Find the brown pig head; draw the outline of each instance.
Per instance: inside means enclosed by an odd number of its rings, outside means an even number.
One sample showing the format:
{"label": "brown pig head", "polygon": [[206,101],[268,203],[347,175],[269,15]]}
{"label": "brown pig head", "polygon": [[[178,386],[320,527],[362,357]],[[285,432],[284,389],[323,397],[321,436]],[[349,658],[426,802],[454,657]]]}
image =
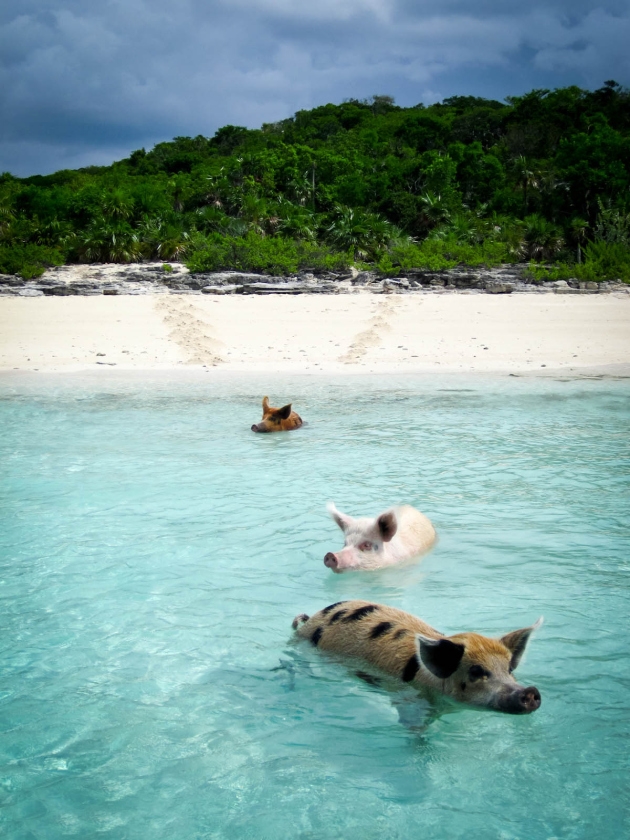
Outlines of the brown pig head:
{"label": "brown pig head", "polygon": [[292,408],[291,403],[280,408],[270,407],[268,396],[264,396],[262,403],[263,415],[261,423],[251,425],[251,430],[255,432],[267,432],[286,431],[298,428],[302,425],[303,421],[300,417]]}
{"label": "brown pig head", "polygon": [[517,682],[513,674],[520,661],[532,632],[542,624],[542,617],[532,626],[511,632],[498,639],[488,638],[475,633],[461,633],[445,638],[436,639],[417,634],[416,641],[418,659],[433,676],[443,681],[443,692],[464,703],[513,714],[528,714],[540,708],[541,700],[539,690],[535,686],[524,687]]}

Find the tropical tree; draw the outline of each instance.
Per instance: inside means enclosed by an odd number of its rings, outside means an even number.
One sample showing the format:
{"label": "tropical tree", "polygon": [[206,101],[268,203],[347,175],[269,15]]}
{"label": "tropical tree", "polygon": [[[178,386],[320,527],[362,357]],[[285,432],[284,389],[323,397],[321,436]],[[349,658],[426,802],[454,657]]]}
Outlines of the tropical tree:
{"label": "tropical tree", "polygon": [[462,244],[471,244],[481,242],[484,237],[479,221],[473,213],[461,213],[456,214],[442,225],[436,228],[430,233],[428,238],[433,239],[444,239],[448,238]]}
{"label": "tropical tree", "polygon": [[317,237],[317,222],[315,214],[303,206],[293,204],[290,202],[281,200],[278,204],[278,211],[279,219],[278,230],[281,234],[298,240],[309,241],[315,241]]}
{"label": "tropical tree", "polygon": [[426,192],[419,197],[418,202],[420,210],[420,214],[419,221],[421,229],[430,230],[439,225],[449,221],[451,216],[447,202],[443,199],[441,195],[430,192]]}
{"label": "tropical tree", "polygon": [[0,237],[3,237],[4,235],[10,228],[11,223],[15,220],[15,216],[13,212],[12,208],[8,202],[0,203]]}
{"label": "tropical tree", "polygon": [[523,213],[527,215],[529,204],[529,196],[530,190],[538,188],[539,184],[539,175],[525,156],[521,154],[512,161],[512,169],[516,177],[519,186],[523,193]]}
{"label": "tropical tree", "polygon": [[379,254],[398,231],[388,222],[379,215],[361,210],[338,205],[333,212],[331,222],[326,230],[328,241],[341,251],[353,251],[355,258],[364,259],[369,256],[373,257]]}
{"label": "tropical tree", "polygon": [[577,253],[577,263],[582,264],[582,247],[586,240],[586,238],[589,228],[588,222],[581,218],[577,218],[572,219],[569,226],[570,233],[576,245]]}
{"label": "tropical tree", "polygon": [[611,243],[630,244],[630,213],[618,207],[606,206],[599,196],[597,200],[599,211],[594,228],[594,236],[595,240]]}
{"label": "tropical tree", "polygon": [[55,247],[56,246],[60,247],[64,250],[71,247],[76,237],[76,233],[68,220],[63,220],[55,217],[44,222],[36,221],[35,229],[33,233],[32,240],[38,244]]}
{"label": "tropical tree", "polygon": [[83,233],[78,236],[77,249],[80,258],[88,262],[110,262],[121,263],[137,261],[142,255],[142,250],[138,235],[129,224],[123,221],[114,221],[102,218],[93,221]]}
{"label": "tropical tree", "polygon": [[557,226],[537,214],[532,214],[524,220],[525,227],[524,234],[524,252],[528,258],[536,260],[552,260],[563,248],[565,243],[561,232]]}
{"label": "tropical tree", "polygon": [[103,216],[108,219],[121,220],[129,219],[133,215],[134,209],[134,199],[122,189],[115,189],[108,192],[103,192],[100,208]]}
{"label": "tropical tree", "polygon": [[185,228],[183,219],[177,216],[164,218],[159,217],[145,217],[138,231],[138,238],[141,243],[140,247],[146,256],[163,260],[181,259],[189,249],[191,244],[191,238],[189,233]]}

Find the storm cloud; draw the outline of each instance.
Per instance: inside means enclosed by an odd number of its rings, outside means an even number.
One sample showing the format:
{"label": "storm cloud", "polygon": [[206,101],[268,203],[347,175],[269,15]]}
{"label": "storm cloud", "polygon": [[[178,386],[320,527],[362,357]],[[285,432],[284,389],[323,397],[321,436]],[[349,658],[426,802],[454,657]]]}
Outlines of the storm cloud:
{"label": "storm cloud", "polygon": [[537,87],[552,88],[572,84],[594,89],[610,78],[626,85],[630,82],[630,6],[627,0],[612,0],[595,5],[585,0],[535,0],[527,4],[498,0],[443,0],[438,4],[424,0],[126,0],[89,4],[83,0],[6,0],[0,13],[0,169],[23,175],[105,163],[179,135],[212,135],[221,125],[234,124],[254,127],[290,116],[297,110],[353,97],[389,94],[401,105],[427,104],[452,95],[475,95],[501,99]]}

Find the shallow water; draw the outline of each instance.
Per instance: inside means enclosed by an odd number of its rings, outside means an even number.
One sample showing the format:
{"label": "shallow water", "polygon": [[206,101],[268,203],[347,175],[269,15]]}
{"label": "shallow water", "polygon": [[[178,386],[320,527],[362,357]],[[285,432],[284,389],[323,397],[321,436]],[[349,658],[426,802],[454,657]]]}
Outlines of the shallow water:
{"label": "shallow water", "polygon": [[[2,385],[0,440],[2,533],[0,547],[0,831],[9,838],[253,839],[411,838],[619,838],[628,834],[630,540],[627,526],[630,392],[628,382],[460,378],[281,378],[269,395],[276,405],[290,399],[309,424],[297,432],[273,436],[250,433],[269,382],[247,377],[187,382],[42,377]],[[451,707],[435,709],[357,680],[350,669],[290,640],[292,616],[353,596],[376,600],[414,612],[444,632],[473,629],[494,636],[546,617],[517,673],[521,683],[538,685],[543,699],[541,710],[523,718]],[[341,546],[340,533],[324,511],[327,499],[352,514],[368,514],[398,501],[414,503],[435,522],[441,541],[421,564],[369,574],[332,575],[322,563],[325,552]]]}

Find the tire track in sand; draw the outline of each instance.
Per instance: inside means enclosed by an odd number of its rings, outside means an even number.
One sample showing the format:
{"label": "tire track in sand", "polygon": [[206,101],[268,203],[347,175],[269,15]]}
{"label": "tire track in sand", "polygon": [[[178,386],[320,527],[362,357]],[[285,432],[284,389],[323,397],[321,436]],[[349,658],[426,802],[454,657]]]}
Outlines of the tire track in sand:
{"label": "tire track in sand", "polygon": [[166,295],[157,299],[155,305],[169,331],[169,339],[177,343],[186,356],[185,364],[216,365],[224,361],[220,353],[223,343],[212,337],[211,333],[212,327],[200,318],[198,310],[187,296]]}
{"label": "tire track in sand", "polygon": [[338,357],[338,361],[347,364],[355,364],[361,361],[370,349],[381,344],[384,333],[390,332],[392,328],[390,320],[401,301],[397,296],[392,295],[381,299],[375,304],[372,316],[369,320],[366,329],[356,334],[346,352]]}

